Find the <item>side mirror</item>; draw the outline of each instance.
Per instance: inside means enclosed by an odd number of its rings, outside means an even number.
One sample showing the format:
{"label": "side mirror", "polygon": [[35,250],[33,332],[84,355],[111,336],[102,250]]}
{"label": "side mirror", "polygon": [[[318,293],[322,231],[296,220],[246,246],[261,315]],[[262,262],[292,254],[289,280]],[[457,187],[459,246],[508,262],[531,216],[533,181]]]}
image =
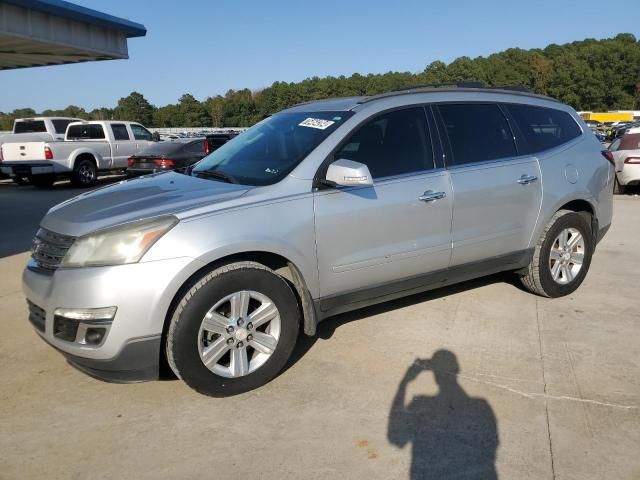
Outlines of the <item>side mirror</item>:
{"label": "side mirror", "polygon": [[355,161],[344,159],[339,159],[329,165],[326,176],[326,183],[333,186],[373,186],[373,181],[369,170],[366,165]]}
{"label": "side mirror", "polygon": [[152,141],[156,142],[160,141],[160,134],[156,131],[155,130],[152,134]]}

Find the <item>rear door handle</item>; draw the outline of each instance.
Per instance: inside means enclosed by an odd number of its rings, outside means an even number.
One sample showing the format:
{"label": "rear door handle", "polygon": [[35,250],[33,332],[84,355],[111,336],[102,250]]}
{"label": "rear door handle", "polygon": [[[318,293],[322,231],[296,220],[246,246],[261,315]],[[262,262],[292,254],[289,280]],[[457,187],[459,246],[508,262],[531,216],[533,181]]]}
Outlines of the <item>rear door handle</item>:
{"label": "rear door handle", "polygon": [[426,191],[420,196],[418,198],[420,201],[429,202],[435,201],[446,197],[446,193],[444,192],[434,192],[430,190]]}
{"label": "rear door handle", "polygon": [[522,185],[526,185],[534,182],[538,180],[538,177],[533,175],[529,175],[523,174],[518,180],[517,182]]}

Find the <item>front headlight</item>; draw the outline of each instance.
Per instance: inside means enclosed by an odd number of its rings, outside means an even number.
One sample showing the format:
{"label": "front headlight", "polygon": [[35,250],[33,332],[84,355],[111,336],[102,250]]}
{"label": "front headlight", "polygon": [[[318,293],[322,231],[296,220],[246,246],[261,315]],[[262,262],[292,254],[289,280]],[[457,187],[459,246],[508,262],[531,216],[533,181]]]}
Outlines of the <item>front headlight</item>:
{"label": "front headlight", "polygon": [[133,222],[103,230],[100,230],[76,239],[62,261],[61,267],[76,267],[118,265],[138,262],[154,243],[178,223],[178,219],[172,216],[166,216]]}

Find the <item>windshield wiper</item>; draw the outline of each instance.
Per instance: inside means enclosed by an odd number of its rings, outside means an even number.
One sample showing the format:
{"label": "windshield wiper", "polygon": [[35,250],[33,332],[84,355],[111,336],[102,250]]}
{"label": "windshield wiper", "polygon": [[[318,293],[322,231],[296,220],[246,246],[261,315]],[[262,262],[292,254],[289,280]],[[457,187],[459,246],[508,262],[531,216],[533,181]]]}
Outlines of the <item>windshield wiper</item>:
{"label": "windshield wiper", "polygon": [[191,173],[201,177],[207,177],[219,179],[229,183],[235,184],[239,184],[238,180],[234,177],[228,174],[215,170],[204,170],[202,171],[196,171]]}

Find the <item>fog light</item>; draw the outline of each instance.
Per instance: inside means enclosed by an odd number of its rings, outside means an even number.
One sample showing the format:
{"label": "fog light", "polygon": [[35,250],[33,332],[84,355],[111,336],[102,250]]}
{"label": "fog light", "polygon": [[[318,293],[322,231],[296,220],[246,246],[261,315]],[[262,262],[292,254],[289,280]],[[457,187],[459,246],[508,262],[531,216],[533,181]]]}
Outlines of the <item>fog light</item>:
{"label": "fog light", "polygon": [[117,306],[100,308],[88,309],[58,308],[54,310],[54,323],[53,333],[55,337],[68,342],[72,342],[96,347],[102,345],[109,330],[117,309]]}
{"label": "fog light", "polygon": [[91,327],[87,329],[85,336],[85,342],[89,345],[97,345],[101,344],[106,332],[105,328]]}

